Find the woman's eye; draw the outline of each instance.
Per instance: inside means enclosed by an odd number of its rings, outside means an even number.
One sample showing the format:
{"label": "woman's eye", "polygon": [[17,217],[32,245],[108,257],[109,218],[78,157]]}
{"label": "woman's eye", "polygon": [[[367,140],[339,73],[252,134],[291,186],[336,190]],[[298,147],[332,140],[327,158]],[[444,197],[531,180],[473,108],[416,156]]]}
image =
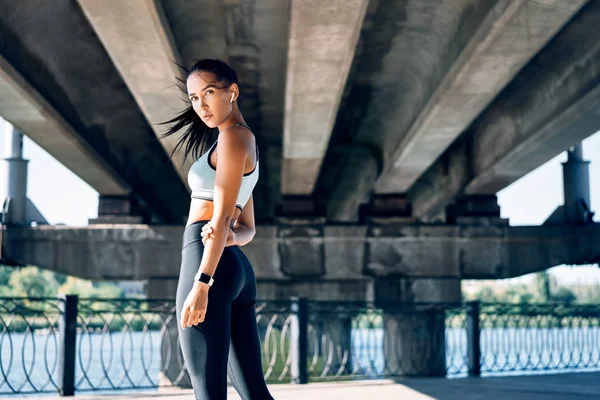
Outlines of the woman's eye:
{"label": "woman's eye", "polygon": [[209,90],[204,93],[207,95],[211,94],[214,92],[211,90]]}

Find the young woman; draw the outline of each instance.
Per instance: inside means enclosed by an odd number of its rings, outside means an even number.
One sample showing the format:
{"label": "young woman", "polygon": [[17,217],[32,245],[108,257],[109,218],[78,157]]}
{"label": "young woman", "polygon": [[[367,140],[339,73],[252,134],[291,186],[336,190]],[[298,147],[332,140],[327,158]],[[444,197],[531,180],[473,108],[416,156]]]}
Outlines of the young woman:
{"label": "young woman", "polygon": [[256,323],[255,304],[257,292],[256,281],[252,266],[239,247],[253,239],[255,228],[252,193],[259,176],[259,156],[255,136],[245,123],[241,111],[240,93],[236,73],[225,63],[219,60],[203,59],[193,65],[185,80],[186,91],[192,105],[177,117],[164,123],[175,123],[162,137],[170,135],[188,126],[174,150],[186,143],[184,158],[191,152],[196,159],[201,144],[205,148],[216,128],[218,132],[217,140],[193,164],[188,175],[188,184],[192,190],[189,217],[183,234],[182,259],[176,295],[176,311],[180,344],[196,398],[206,400],[227,399],[227,375],[243,399],[272,400],[263,377],[259,337]]}

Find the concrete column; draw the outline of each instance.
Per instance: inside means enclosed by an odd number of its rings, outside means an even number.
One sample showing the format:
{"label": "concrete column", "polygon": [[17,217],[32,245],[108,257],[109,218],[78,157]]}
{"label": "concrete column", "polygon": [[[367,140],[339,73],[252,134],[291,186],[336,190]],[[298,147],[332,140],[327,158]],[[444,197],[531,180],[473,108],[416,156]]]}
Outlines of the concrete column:
{"label": "concrete column", "polygon": [[291,278],[310,279],[321,278],[326,274],[325,261],[324,234],[325,217],[308,216],[304,217],[299,216],[291,217],[280,215],[277,218],[278,251],[280,259],[281,272],[286,276]]}
{"label": "concrete column", "polygon": [[585,224],[590,217],[590,196],[589,173],[589,162],[583,160],[582,149],[582,145],[578,144],[568,150],[568,160],[563,165],[564,208],[564,222],[568,224]]}
{"label": "concrete column", "polygon": [[446,372],[445,335],[445,315],[443,307],[431,306],[407,306],[397,310],[389,309],[384,309],[384,338],[385,374],[394,375],[435,376],[445,376]]}
{"label": "concrete column", "polygon": [[321,356],[324,366],[327,370],[323,372],[330,377],[339,373],[343,375],[351,373],[353,369],[352,354],[352,316],[348,315],[341,316],[337,315],[333,316],[324,314],[309,317],[316,322],[311,324],[315,332],[309,331],[309,338],[308,349],[309,363],[315,353]]}
{"label": "concrete column", "polygon": [[282,195],[281,200],[276,207],[275,214],[276,218],[282,223],[286,223],[286,221],[293,221],[297,219],[302,222],[306,218],[315,218],[322,217],[324,214],[323,205],[318,203],[313,196],[305,195]]}
{"label": "concrete column", "polygon": [[361,210],[361,221],[366,217],[412,217],[412,209],[411,204],[405,194],[373,194],[370,200]]}
{"label": "concrete column", "polygon": [[5,150],[5,155],[0,166],[0,179],[7,183],[4,185],[0,185],[0,208],[6,198],[10,198],[8,213],[4,219],[7,224],[26,224],[26,199],[27,177],[27,168],[28,160],[22,159],[23,137],[23,133],[19,132],[16,128],[12,128],[6,135]]}
{"label": "concrete column", "polygon": [[133,194],[128,195],[99,195],[98,217],[93,219],[89,219],[89,224],[119,223],[124,224],[149,224],[151,221],[151,213],[145,205],[140,203],[140,200]]}
{"label": "concrete column", "polygon": [[[161,369],[159,381],[160,386],[167,386],[174,384],[180,387],[191,388],[191,384],[187,369],[183,374],[184,361],[179,342],[178,329],[175,314],[166,310],[164,314],[159,317],[165,322],[162,330],[160,350],[161,354]],[[146,289],[146,294],[148,298],[172,298],[174,304],[177,287],[177,279],[158,277],[153,279],[148,279]]]}
{"label": "concrete column", "polygon": [[454,302],[459,302],[461,298],[460,278],[446,279],[415,279],[382,277],[375,280],[374,291],[376,307],[383,309],[385,373],[392,375],[445,376],[446,371],[445,332],[445,303]]}
{"label": "concrete column", "polygon": [[[382,158],[379,150],[372,145],[367,143],[355,145],[336,145],[331,150],[332,158],[336,163],[326,166],[329,171],[325,171],[325,178],[329,177],[331,188],[323,188],[327,203],[326,213],[328,220],[342,222],[358,222],[362,214],[369,211],[370,205],[362,206],[369,201],[368,193],[372,190],[373,185],[382,169]],[[368,210],[360,210],[364,206]],[[348,165],[353,166],[348,169]]]}
{"label": "concrete column", "polygon": [[497,202],[497,196],[494,194],[477,194],[475,195],[466,195],[461,197],[451,204],[446,207],[446,223],[451,224],[472,224],[477,220],[485,219],[497,223],[507,222],[500,219],[500,208]]}

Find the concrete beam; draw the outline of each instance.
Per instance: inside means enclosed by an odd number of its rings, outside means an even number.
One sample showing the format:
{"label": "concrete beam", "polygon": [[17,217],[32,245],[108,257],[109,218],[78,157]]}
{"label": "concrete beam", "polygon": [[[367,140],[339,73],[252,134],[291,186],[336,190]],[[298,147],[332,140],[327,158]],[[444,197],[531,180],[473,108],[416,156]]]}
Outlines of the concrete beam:
{"label": "concrete beam", "polygon": [[368,4],[367,0],[297,1],[292,1],[285,104],[283,158],[281,186],[284,195],[308,195],[312,194],[327,148],[342,96]]}
{"label": "concrete beam", "polygon": [[[184,78],[184,73],[174,62],[182,64],[169,27],[159,1],[155,0],[134,0],[130,1],[108,0],[99,2],[94,0],[77,0],[80,6],[140,108],[158,139],[166,131],[167,127],[158,123],[171,119],[185,107],[177,99],[185,97],[176,86],[176,78]],[[187,173],[193,161],[190,156],[184,166],[183,152],[174,153],[172,160],[176,169],[183,181],[187,182]],[[159,141],[169,156],[172,152],[180,135],[175,134]]]}
{"label": "concrete beam", "polygon": [[494,194],[568,148],[576,144],[597,131],[600,123],[600,42],[589,35],[589,27],[600,25],[600,2],[590,2],[573,19],[511,82],[492,105],[473,123],[468,134],[453,144],[425,174],[409,189],[408,196],[412,203],[414,216],[425,218],[436,214],[461,194]]}
{"label": "concrete beam", "polygon": [[326,168],[321,169],[315,195],[329,204],[327,217],[332,221],[354,222],[358,221],[360,205],[369,199],[377,178],[404,134],[410,127],[471,38],[495,4],[496,0],[484,0],[475,2],[468,0],[447,1],[441,0],[381,0],[369,3],[353,63],[325,160]]}
{"label": "concrete beam", "polygon": [[14,126],[24,133],[32,140],[87,183],[95,190],[101,193],[119,195],[128,194],[131,189],[125,181],[83,138],[61,115],[4,57],[0,56],[0,115]]}
{"label": "concrete beam", "polygon": [[497,2],[489,11],[441,82],[394,151],[374,187],[377,193],[404,193],[434,162],[511,80],[516,74],[571,18],[588,0],[543,2],[526,0],[503,0]]}
{"label": "concrete beam", "polygon": [[[498,265],[500,272],[497,278],[510,278],[544,270],[551,267],[564,264],[571,265],[577,265],[596,264],[600,263],[600,223],[589,226],[560,226],[555,229],[546,229],[542,227],[532,227],[524,226],[507,228],[503,242],[508,246],[504,250],[504,263]],[[468,279],[472,278],[479,279],[486,272],[476,268],[469,268],[464,270],[463,277]],[[496,245],[490,242],[491,247],[487,248],[482,242],[481,253],[490,250],[495,251]]]}
{"label": "concrete beam", "polygon": [[283,157],[282,153],[283,145],[285,89],[287,57],[289,42],[291,0],[262,0],[254,3],[252,18],[254,22],[254,34],[256,46],[260,49],[258,58],[259,84],[257,88],[259,117],[260,122],[259,129],[261,142],[259,146],[261,153],[261,178],[254,190],[255,200],[255,217],[257,221],[272,220],[278,203],[281,199],[281,177]]}
{"label": "concrete beam", "polygon": [[[102,195],[136,195],[151,211],[155,222],[181,224],[189,206],[189,191],[181,180],[132,95],[78,3],[74,1],[32,5],[27,2],[12,3],[0,0],[0,35],[7,40],[0,40],[0,53],[44,98],[74,129],[84,143],[88,143],[127,183],[131,190],[126,193],[111,191],[96,187]],[[53,155],[60,161],[63,156],[67,158],[74,152],[67,147]],[[88,164],[97,162],[90,156],[82,164],[69,167],[77,173],[78,167],[85,168]],[[55,135],[44,132],[47,140]]]}
{"label": "concrete beam", "polygon": [[[600,224],[588,226],[561,226],[511,227],[507,225],[449,225],[387,224],[370,226],[360,225],[331,226],[315,225],[278,225],[258,226],[255,239],[242,249],[253,265],[258,283],[281,285],[316,282],[361,282],[387,278],[422,279],[491,279],[512,277],[546,269],[561,264],[584,264],[600,262]],[[3,256],[9,259],[88,279],[125,280],[153,279],[157,278],[176,279],[179,274],[183,226],[116,225],[94,225],[81,228],[42,226],[31,228],[5,228]]]}

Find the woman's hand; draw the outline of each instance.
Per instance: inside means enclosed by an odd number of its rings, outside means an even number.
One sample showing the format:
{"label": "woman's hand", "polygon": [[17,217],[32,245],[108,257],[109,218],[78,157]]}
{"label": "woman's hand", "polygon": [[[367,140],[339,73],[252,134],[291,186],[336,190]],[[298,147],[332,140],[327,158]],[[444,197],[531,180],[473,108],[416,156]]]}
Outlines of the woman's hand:
{"label": "woman's hand", "polygon": [[190,327],[199,323],[203,322],[206,314],[208,299],[209,286],[201,282],[195,281],[194,285],[190,291],[182,307],[181,316],[181,321],[180,321],[182,328]]}
{"label": "woman's hand", "polygon": [[[201,235],[203,244],[206,245],[206,242],[208,238],[212,237],[213,236],[210,236],[214,234],[214,230],[210,223],[206,223],[202,228]],[[235,245],[235,232],[230,228],[229,227],[228,232],[227,240],[225,246],[226,247],[234,245]]]}

